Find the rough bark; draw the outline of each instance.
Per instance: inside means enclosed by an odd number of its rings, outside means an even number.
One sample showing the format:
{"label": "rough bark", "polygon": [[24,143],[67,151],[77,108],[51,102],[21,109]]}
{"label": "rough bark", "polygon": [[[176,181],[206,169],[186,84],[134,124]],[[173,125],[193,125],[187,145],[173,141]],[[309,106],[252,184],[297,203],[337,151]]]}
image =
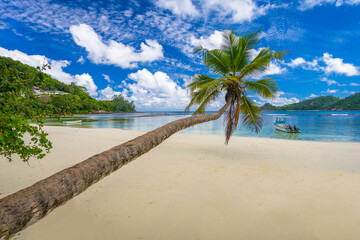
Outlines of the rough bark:
{"label": "rough bark", "polygon": [[216,113],[212,114],[188,117],[171,122],[163,126],[138,137],[125,143],[93,156],[80,163],[59,172],[28,187],[10,195],[0,200],[0,239],[7,239],[25,228],[38,221],[59,206],[76,196],[101,179],[106,176],[155,147],[175,133],[179,131],[194,125],[218,119],[226,110],[230,104],[226,104]]}

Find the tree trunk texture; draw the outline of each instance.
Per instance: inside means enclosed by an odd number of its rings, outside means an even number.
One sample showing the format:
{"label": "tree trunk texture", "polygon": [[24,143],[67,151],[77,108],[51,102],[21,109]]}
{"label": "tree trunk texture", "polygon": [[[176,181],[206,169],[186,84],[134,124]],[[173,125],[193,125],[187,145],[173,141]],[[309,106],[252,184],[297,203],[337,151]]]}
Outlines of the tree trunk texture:
{"label": "tree trunk texture", "polygon": [[84,191],[89,187],[111,173],[155,147],[175,133],[179,131],[194,125],[218,119],[225,112],[229,105],[227,102],[217,113],[211,114],[188,117],[171,122],[161,127],[140,136],[134,139],[91,157],[82,162],[61,171],[28,187],[10,195],[4,198],[0,199],[0,239],[7,239],[20,231],[33,224],[41,219],[53,210]]}

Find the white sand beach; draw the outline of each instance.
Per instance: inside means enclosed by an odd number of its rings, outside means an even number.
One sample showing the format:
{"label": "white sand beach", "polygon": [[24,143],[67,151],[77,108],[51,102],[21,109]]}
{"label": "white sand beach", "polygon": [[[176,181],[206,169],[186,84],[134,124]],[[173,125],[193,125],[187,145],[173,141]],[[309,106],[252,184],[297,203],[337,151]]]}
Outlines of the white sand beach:
{"label": "white sand beach", "polygon": [[[237,137],[232,137],[228,146],[224,146],[224,136],[193,135],[177,133],[156,148],[120,169],[91,187],[86,191],[55,210],[43,219],[14,237],[14,239],[39,240],[110,239],[240,239],[274,239],[278,240],[313,239],[360,239],[360,143],[333,143]],[[28,165],[17,160],[10,164],[6,159],[0,158],[0,192],[2,197],[28,186],[62,169],[84,160],[89,157],[142,134],[142,132],[113,129],[84,129],[64,127],[46,127],[54,147],[47,157],[41,160],[32,159]]]}

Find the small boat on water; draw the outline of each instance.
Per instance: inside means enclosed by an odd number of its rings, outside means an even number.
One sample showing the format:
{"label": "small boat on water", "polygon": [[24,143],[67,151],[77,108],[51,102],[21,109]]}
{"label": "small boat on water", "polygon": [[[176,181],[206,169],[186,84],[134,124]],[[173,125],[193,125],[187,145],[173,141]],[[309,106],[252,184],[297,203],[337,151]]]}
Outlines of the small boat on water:
{"label": "small boat on water", "polygon": [[288,123],[286,118],[283,118],[277,117],[275,123],[274,122],[275,128],[276,130],[281,131],[287,133],[300,133],[300,129],[295,125],[293,125],[293,126]]}
{"label": "small boat on water", "polygon": [[63,121],[63,124],[81,124],[82,122],[82,120],[70,120],[66,121]]}

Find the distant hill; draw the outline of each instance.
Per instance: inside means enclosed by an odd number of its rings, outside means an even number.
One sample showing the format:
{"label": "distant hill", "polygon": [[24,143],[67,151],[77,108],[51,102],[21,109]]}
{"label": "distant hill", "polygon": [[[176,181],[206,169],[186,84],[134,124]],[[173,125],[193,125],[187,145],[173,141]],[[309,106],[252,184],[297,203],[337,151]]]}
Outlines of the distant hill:
{"label": "distant hill", "polygon": [[261,108],[265,111],[282,111],[299,110],[297,111],[304,110],[360,110],[360,93],[357,93],[342,99],[332,96],[323,96],[311,99],[306,100],[291,104],[285,105],[280,107],[274,106],[269,103],[264,104]]}
{"label": "distant hill", "polygon": [[349,96],[326,107],[326,109],[330,109],[345,110],[360,110],[360,93],[356,93],[354,94]]}
{"label": "distant hill", "polygon": [[[127,112],[134,111],[135,107],[133,103],[126,100],[120,95],[115,98],[111,101],[99,101],[89,95],[84,87],[77,86],[73,83],[68,85],[59,81],[44,73],[40,73],[44,81],[39,81],[32,86],[34,90],[34,94],[38,95],[40,94],[39,98],[42,103],[52,105],[58,113],[80,113],[103,112]],[[38,72],[39,71],[35,68],[9,58],[0,56],[0,83],[9,76],[3,76],[2,68],[11,69],[14,74],[25,80],[28,77]],[[28,83],[24,81],[24,85]]]}

